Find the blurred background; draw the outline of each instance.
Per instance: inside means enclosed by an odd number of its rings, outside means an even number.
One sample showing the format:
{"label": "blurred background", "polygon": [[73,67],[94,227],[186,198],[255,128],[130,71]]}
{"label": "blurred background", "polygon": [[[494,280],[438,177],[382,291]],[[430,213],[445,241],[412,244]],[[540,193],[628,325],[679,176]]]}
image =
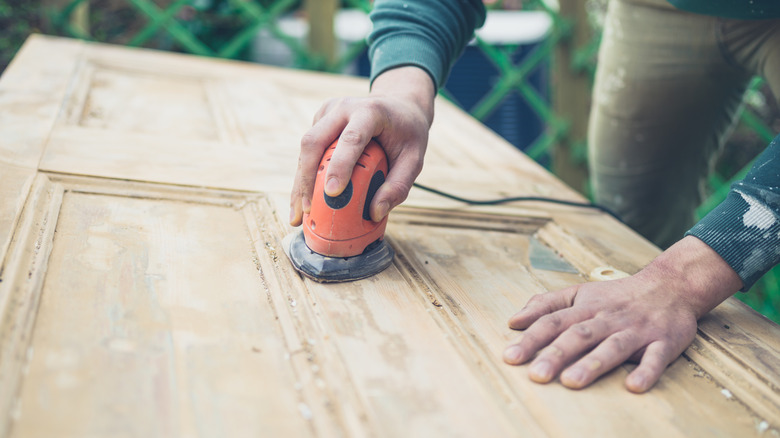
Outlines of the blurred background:
{"label": "blurred background", "polygon": [[[38,1],[0,0],[0,72],[5,69],[30,33],[41,33],[115,44],[225,58],[289,67],[365,76],[369,75],[365,38],[372,27],[367,15],[373,6],[371,0],[42,0]],[[459,61],[441,93],[585,195],[589,195],[585,140],[591,89],[604,14],[609,0],[484,0],[489,10],[488,19]],[[737,126],[718,161],[708,185],[710,195],[698,209],[702,216],[724,199],[732,182],[742,178],[753,160],[780,130],[780,110],[763,81],[756,77],[747,93]],[[747,293],[737,296],[773,321],[780,323],[780,266],[769,273]]]}

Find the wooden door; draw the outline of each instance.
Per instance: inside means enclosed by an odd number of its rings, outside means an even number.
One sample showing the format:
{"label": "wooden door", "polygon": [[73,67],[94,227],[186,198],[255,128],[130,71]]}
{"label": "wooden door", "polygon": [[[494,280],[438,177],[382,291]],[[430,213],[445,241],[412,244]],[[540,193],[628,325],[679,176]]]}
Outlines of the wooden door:
{"label": "wooden door", "polygon": [[[365,80],[98,45],[38,36],[31,38],[0,80],[0,421],[4,436],[358,436],[744,436],[776,432],[780,422],[780,329],[732,299],[702,320],[696,341],[647,395],[628,394],[621,384],[631,365],[624,365],[581,392],[529,382],[524,368],[504,365],[500,353],[513,336],[505,321],[532,295],[583,281],[608,279],[636,271],[658,253],[654,247],[611,218],[596,211],[536,203],[474,208],[414,190],[406,204],[392,212],[386,237],[397,253],[393,265],[379,275],[353,283],[322,285],[295,273],[279,244],[290,230],[285,219],[300,137],[321,102],[332,96],[365,94]],[[464,113],[440,100],[421,183],[474,198],[524,194],[579,200],[578,195]]]}

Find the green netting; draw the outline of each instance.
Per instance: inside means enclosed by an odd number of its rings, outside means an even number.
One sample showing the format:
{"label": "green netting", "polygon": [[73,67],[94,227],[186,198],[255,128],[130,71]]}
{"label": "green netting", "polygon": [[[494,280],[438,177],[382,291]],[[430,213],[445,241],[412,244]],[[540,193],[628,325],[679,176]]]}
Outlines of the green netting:
{"label": "green netting", "polygon": [[[163,33],[175,43],[171,48],[198,55],[228,58],[240,58],[241,52],[248,47],[260,29],[268,28],[278,36],[284,38],[275,27],[276,20],[283,14],[297,7],[299,0],[278,0],[271,2],[259,2],[248,0],[178,0],[170,2],[156,2],[149,0],[126,0],[113,3],[132,7],[137,15],[135,20],[115,20],[117,25],[126,27],[124,44],[131,46],[143,46]],[[66,35],[89,40],[104,40],[72,25],[72,15],[79,5],[94,3],[87,0],[73,0],[60,11],[53,11],[52,22]],[[205,41],[201,35],[209,35],[202,26],[216,23],[220,17],[233,23],[233,29],[221,29],[223,33],[232,33],[229,38],[219,37]],[[306,58],[306,48],[290,39],[285,39],[285,43],[302,58]],[[184,13],[185,9],[200,15],[198,22],[200,28],[192,25],[193,19]],[[147,24],[140,29],[135,29],[130,24],[138,21],[143,18]],[[98,18],[101,11],[96,11],[93,15]]]}
{"label": "green netting", "polygon": [[549,154],[551,147],[567,134],[571,123],[567,120],[558,116],[553,109],[549,100],[543,97],[528,81],[529,74],[542,63],[549,61],[557,44],[570,36],[573,23],[563,18],[543,1],[526,1],[523,8],[528,9],[542,10],[551,16],[552,28],[548,36],[527,56],[517,63],[512,60],[513,47],[498,47],[490,45],[480,38],[476,38],[477,44],[500,72],[500,77],[489,92],[478,103],[470,112],[473,116],[482,121],[496,110],[509,93],[516,91],[521,95],[532,110],[544,121],[546,128],[534,142],[525,149],[525,153],[537,160]]}

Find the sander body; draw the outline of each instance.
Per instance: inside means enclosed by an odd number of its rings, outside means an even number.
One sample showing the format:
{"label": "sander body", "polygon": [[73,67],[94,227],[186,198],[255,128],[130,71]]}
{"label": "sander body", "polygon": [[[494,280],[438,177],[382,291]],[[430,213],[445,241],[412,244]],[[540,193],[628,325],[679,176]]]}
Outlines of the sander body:
{"label": "sander body", "polygon": [[376,192],[385,180],[388,170],[388,160],[382,147],[374,140],[369,143],[358,160],[346,188],[339,195],[332,197],[327,195],[324,189],[327,170],[338,141],[337,139],[324,153],[317,171],[310,213],[303,216],[302,230],[289,235],[284,239],[283,248],[296,269],[308,277],[320,282],[342,282],[366,278],[383,270],[392,263],[394,251],[384,239],[387,215],[379,222],[371,221],[369,207]]}

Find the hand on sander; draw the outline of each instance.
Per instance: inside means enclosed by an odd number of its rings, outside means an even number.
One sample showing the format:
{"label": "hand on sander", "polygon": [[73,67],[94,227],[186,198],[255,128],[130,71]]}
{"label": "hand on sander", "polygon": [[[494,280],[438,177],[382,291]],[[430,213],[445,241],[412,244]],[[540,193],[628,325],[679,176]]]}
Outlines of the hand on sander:
{"label": "hand on sander", "polygon": [[334,197],[328,196],[324,189],[328,165],[338,143],[337,139],[325,152],[318,167],[310,213],[303,216],[302,230],[286,236],[283,242],[283,248],[297,270],[316,281],[323,282],[338,282],[351,281],[368,277],[382,271],[392,263],[394,251],[383,239],[387,219],[387,215],[379,222],[373,222],[370,217],[369,207],[374,195],[384,181],[388,171],[388,160],[382,147],[375,141],[371,140],[356,163],[349,182],[343,192]]}

